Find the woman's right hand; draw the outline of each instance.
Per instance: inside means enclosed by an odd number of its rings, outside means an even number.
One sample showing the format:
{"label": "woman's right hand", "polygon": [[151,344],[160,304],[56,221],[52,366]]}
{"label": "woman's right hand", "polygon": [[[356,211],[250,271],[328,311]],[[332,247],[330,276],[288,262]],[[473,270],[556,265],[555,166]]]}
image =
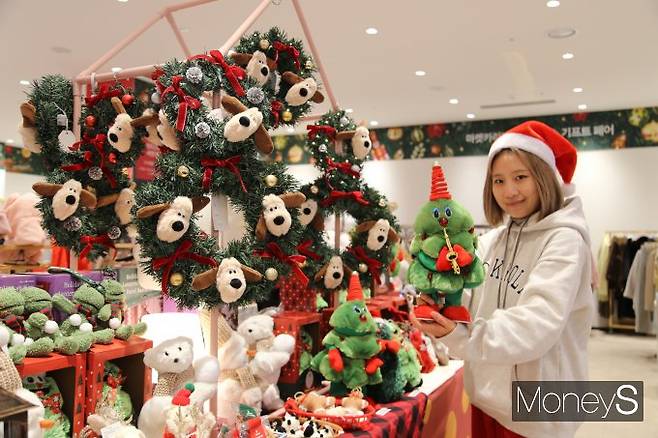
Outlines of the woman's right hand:
{"label": "woman's right hand", "polygon": [[425,320],[421,321],[417,319],[412,308],[409,314],[409,319],[412,325],[427,334],[436,338],[440,338],[445,336],[452,332],[456,327],[457,323],[436,312],[430,313],[433,320],[430,322]]}

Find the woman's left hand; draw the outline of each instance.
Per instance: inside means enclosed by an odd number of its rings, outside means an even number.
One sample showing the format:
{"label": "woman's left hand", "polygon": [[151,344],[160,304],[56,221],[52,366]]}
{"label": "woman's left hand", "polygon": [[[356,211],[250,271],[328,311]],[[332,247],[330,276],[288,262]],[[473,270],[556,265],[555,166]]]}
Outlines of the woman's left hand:
{"label": "woman's left hand", "polygon": [[425,333],[436,338],[440,338],[447,335],[453,331],[456,326],[455,322],[445,317],[437,312],[432,312],[431,316],[434,320],[431,322],[421,321],[416,318],[413,310],[411,310],[409,317],[411,324]]}

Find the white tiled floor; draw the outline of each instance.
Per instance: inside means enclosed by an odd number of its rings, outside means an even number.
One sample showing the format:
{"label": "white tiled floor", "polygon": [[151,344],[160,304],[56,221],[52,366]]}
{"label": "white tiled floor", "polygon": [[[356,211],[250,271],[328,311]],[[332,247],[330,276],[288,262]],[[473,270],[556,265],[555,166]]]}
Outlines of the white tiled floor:
{"label": "white tiled floor", "polygon": [[658,346],[657,338],[604,333],[600,331],[593,331],[589,344],[590,380],[644,380],[644,423],[586,423],[581,426],[576,435],[577,438],[598,438],[603,437],[636,438],[654,437],[658,436],[658,361],[655,356]]}

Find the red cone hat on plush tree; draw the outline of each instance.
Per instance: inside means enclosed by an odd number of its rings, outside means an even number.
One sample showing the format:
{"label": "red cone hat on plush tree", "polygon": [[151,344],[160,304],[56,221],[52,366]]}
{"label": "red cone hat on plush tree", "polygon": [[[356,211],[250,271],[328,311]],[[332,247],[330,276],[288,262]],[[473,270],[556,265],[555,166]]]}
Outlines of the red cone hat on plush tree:
{"label": "red cone hat on plush tree", "polygon": [[358,273],[353,272],[349,282],[347,298],[347,301],[363,301],[364,299],[362,288],[360,282]]}
{"label": "red cone hat on plush tree", "polygon": [[451,199],[451,195],[448,190],[448,186],[444,176],[443,171],[440,165],[436,162],[435,162],[432,169],[431,191],[429,199],[432,201],[439,199]]}

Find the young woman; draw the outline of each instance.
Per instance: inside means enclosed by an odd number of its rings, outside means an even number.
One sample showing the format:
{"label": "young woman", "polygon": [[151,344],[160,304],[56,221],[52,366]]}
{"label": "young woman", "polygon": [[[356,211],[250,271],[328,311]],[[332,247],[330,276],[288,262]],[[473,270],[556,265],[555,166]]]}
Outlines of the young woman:
{"label": "young woman", "polygon": [[574,435],[579,423],[547,422],[512,422],[512,380],[587,380],[587,346],[593,310],[591,303],[591,258],[589,234],[580,199],[574,196],[565,198],[563,192],[569,190],[576,163],[576,149],[569,141],[547,125],[536,121],[529,121],[511,129],[494,142],[490,150],[484,193],[484,210],[488,221],[496,228],[480,238],[479,249],[486,271],[484,284],[473,291],[470,306],[474,321],[468,325],[458,324],[437,313],[432,314],[433,323],[420,322],[412,316],[412,322],[448,345],[451,355],[465,360],[465,385],[473,406],[472,437],[566,437]]}

